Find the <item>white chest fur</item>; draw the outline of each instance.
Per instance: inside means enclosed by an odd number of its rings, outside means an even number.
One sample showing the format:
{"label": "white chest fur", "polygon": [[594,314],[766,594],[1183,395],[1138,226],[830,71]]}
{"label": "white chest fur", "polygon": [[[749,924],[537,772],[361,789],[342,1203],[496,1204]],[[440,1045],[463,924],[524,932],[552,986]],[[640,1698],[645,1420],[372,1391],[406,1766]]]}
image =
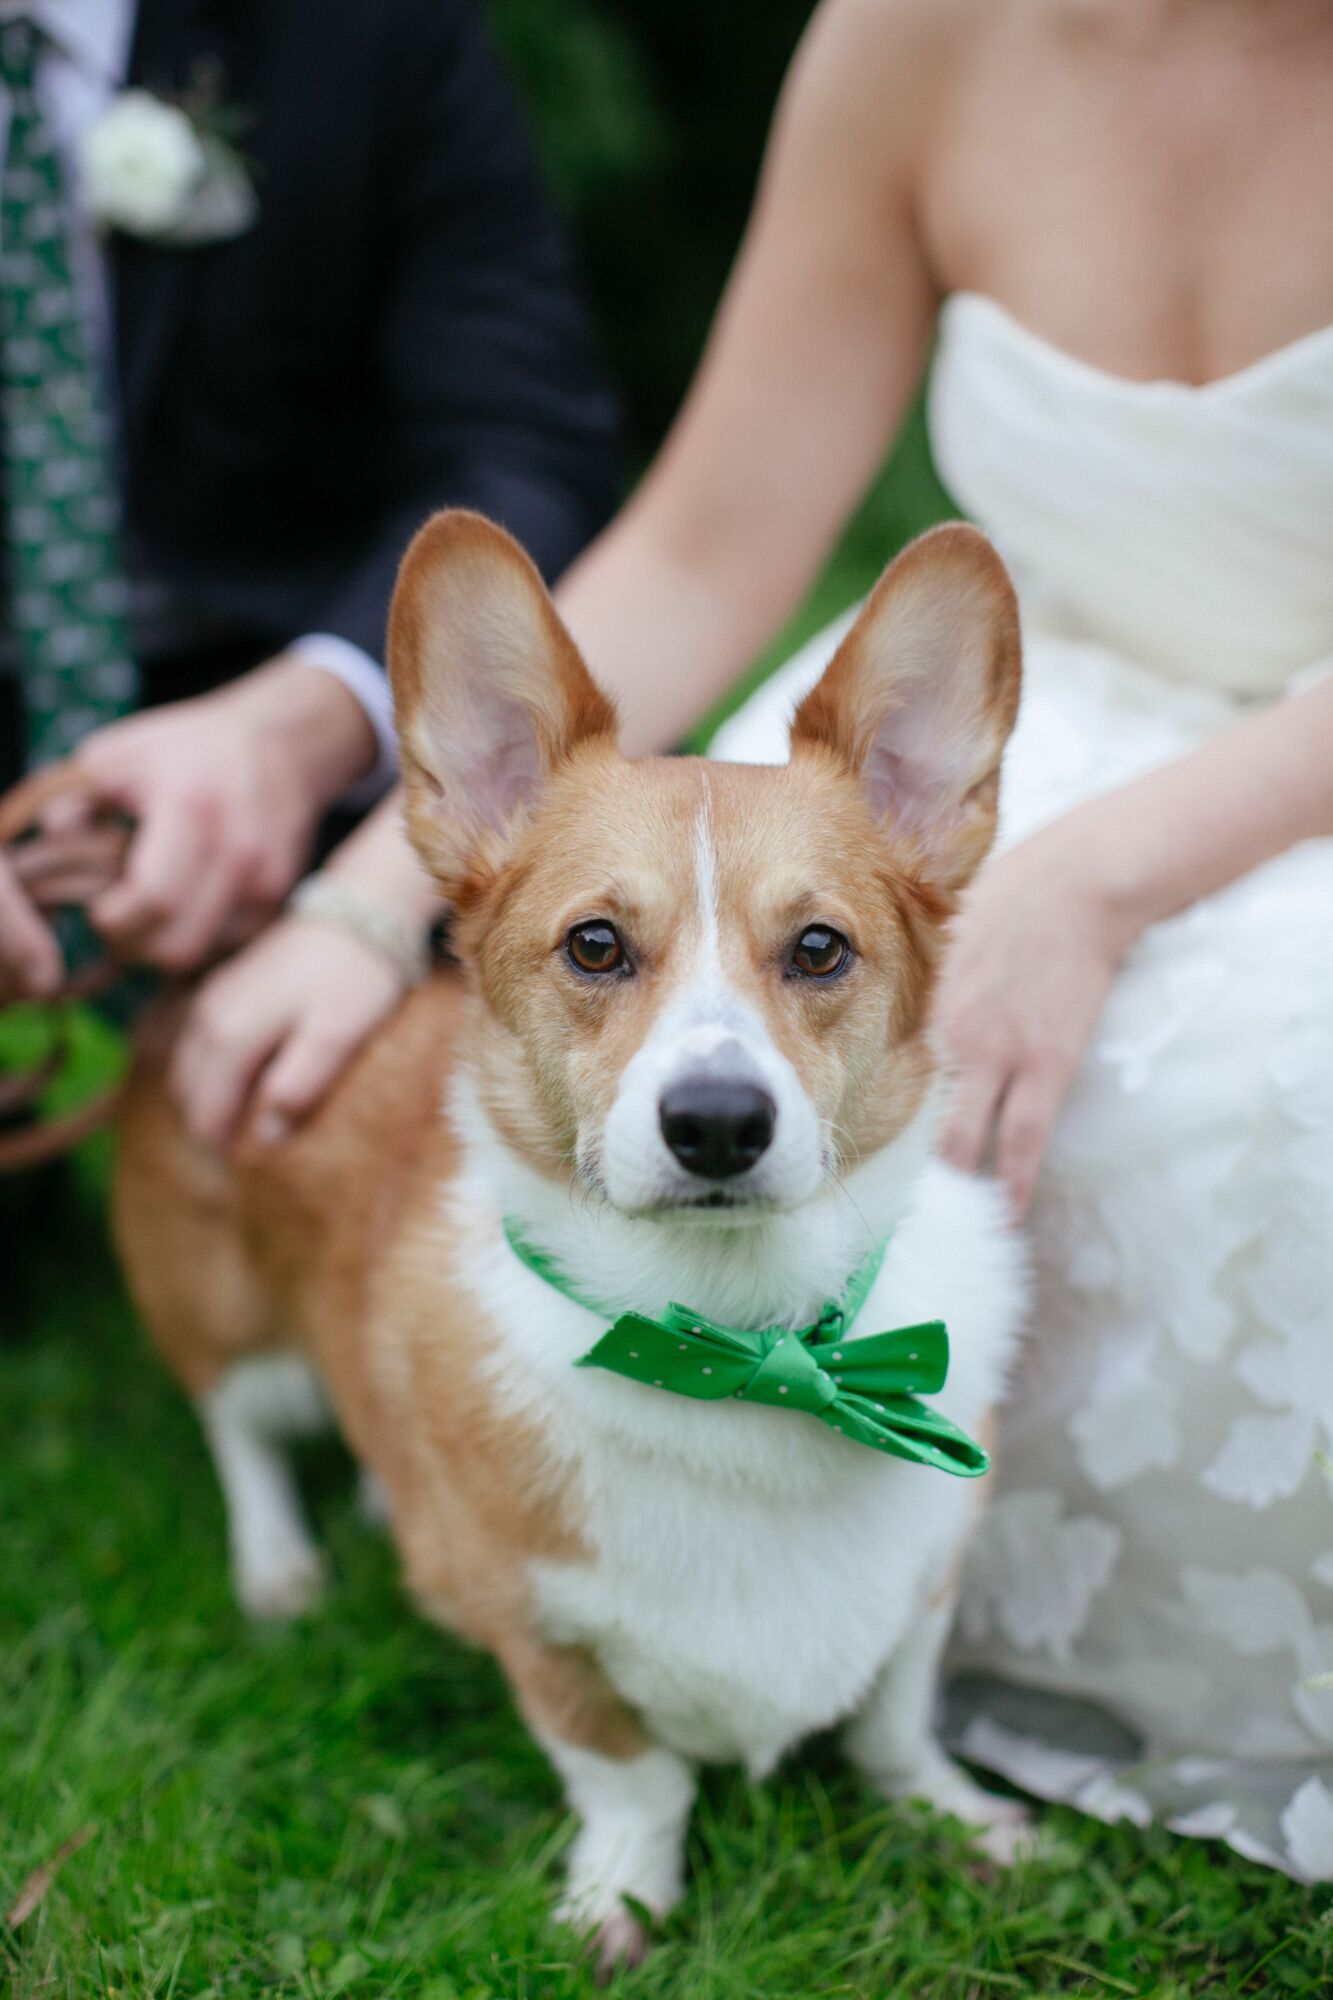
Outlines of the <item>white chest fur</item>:
{"label": "white chest fur", "polygon": [[[654,1226],[582,1219],[529,1184],[497,1186],[495,1153],[479,1148],[450,1201],[463,1243],[458,1277],[486,1303],[498,1333],[492,1364],[507,1399],[534,1420],[579,1493],[585,1560],[533,1565],[537,1612],[551,1641],[585,1645],[658,1742],[695,1757],[742,1760],[758,1775],[798,1738],[853,1712],[929,1595],[945,1579],[967,1524],[971,1483],[883,1456],[839,1437],[810,1417],[731,1403],[705,1404],[572,1365],[603,1332],[605,1321],[556,1292],[516,1259],[498,1227],[503,1210],[514,1211],[567,1270],[587,1267],[590,1229],[604,1254],[608,1309],[620,1309],[618,1227],[654,1231]],[[972,1429],[1000,1389],[1023,1305],[1021,1260],[991,1187],[915,1161],[911,1202],[858,1324],[863,1332],[942,1316],[950,1326],[953,1363],[938,1407]],[[781,1226],[810,1268],[795,1285],[834,1293],[866,1245],[837,1218],[821,1236],[821,1217],[788,1217]],[[657,1286],[724,1320],[713,1249],[693,1260],[689,1241],[659,1273],[650,1249],[638,1305],[653,1313],[666,1303]]]}
{"label": "white chest fur", "polygon": [[[584,1454],[582,1471],[593,1557],[579,1564],[540,1564],[534,1579],[540,1611],[551,1639],[591,1648],[614,1686],[642,1717],[653,1739],[690,1757],[742,1761],[759,1777],[799,1738],[853,1711],[895,1645],[962,1524],[959,1494],[926,1493],[932,1475],[848,1446],[816,1481],[804,1461],[831,1457],[812,1419],[777,1415],[765,1420],[772,1457],[795,1473],[788,1491],[761,1490],[666,1459],[604,1444]],[[718,1437],[719,1457],[725,1460],[730,1441]]]}

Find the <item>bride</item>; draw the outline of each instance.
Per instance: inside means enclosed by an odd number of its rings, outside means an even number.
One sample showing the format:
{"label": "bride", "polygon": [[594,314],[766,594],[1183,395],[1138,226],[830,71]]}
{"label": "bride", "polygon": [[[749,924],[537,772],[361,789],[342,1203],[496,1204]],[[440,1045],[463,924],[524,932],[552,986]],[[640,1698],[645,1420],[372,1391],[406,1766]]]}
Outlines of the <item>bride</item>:
{"label": "bride", "polygon": [[[1307,1879],[1333,1875],[1333,1351],[1333,677],[1333,351],[1333,0],[823,0],[786,83],[747,239],[683,415],[628,507],[562,585],[562,612],[624,709],[633,748],[670,743],[754,654],[795,605],[894,432],[934,347],[928,411],[937,463],[960,506],[994,535],[1020,583],[1029,680],[1006,786],[1006,842],[961,912],[935,1015],[954,1081],[941,1148],[969,1169],[992,1158],[1033,1230],[1039,1289],[1028,1362],[1006,1411],[997,1494],[974,1552],[958,1640],[952,1726],[963,1752],[1040,1794],[1213,1837]],[[427,920],[431,906],[387,807],[330,864],[342,887],[323,919],[291,917],[204,987],[177,1076],[196,1129],[222,1139],[249,1095],[270,1138],[308,1107],[398,993],[392,924]],[[786,715],[836,635],[826,635],[727,724],[717,749],[735,758],[780,758]]]}

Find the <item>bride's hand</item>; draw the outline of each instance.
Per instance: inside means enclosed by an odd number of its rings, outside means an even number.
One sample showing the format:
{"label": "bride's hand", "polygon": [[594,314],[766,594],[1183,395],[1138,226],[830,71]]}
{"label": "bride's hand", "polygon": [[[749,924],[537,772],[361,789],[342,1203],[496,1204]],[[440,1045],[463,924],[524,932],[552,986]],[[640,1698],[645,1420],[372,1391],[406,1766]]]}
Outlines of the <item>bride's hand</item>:
{"label": "bride's hand", "polygon": [[194,1001],[173,1060],[172,1085],[192,1134],[206,1144],[223,1147],[244,1121],[261,1141],[277,1142],[317,1106],[354,1053],[397,1004],[404,990],[404,980],[389,958],[350,931],[288,915],[207,978]]}
{"label": "bride's hand", "polygon": [[995,1169],[1006,1184],[1015,1221],[1027,1210],[1051,1132],[1134,930],[1102,883],[1095,855],[1067,820],[1042,830],[987,864],[964,900],[945,959],[933,1017],[934,1036],[953,1086],[939,1146],[943,1157],[966,1172],[980,1169],[994,1140]]}

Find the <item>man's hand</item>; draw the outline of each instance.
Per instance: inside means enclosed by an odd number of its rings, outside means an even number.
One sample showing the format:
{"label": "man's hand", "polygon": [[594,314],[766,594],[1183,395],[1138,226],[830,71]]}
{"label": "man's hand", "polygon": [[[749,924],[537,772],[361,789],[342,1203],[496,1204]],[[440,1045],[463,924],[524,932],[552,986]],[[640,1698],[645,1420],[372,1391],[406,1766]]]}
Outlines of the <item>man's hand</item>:
{"label": "man's hand", "polygon": [[93,734],[81,748],[76,762],[89,784],[89,805],[60,800],[49,808],[45,823],[54,830],[72,830],[81,811],[112,807],[131,815],[137,826],[120,879],[93,899],[89,911],[93,924],[120,957],[176,971],[193,969],[226,941],[253,929],[289,892],[307,859],[318,823],[329,805],[372,766],[376,751],[373,729],[356,698],[341,682],[314,666],[279,658],[213,693],[127,718]]}
{"label": "man's hand", "polygon": [[37,912],[8,861],[0,853],[0,1005],[22,998],[44,998],[58,992],[63,976],[61,954],[53,934]]}
{"label": "man's hand", "polygon": [[109,825],[72,825],[57,835],[40,828],[7,855],[0,851],[0,1006],[17,999],[52,997],[61,989],[64,973],[59,945],[44,913],[70,906],[87,906],[118,878],[125,846],[124,830]]}

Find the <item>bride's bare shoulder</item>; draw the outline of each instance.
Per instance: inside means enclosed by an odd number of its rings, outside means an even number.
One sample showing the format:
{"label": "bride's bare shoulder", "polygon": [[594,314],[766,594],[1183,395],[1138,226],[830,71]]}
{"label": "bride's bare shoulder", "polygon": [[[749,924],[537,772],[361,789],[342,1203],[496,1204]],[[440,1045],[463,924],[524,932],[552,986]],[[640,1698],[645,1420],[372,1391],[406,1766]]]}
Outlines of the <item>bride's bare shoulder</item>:
{"label": "bride's bare shoulder", "polygon": [[946,54],[961,45],[963,37],[984,33],[1007,11],[1009,0],[820,0],[811,25],[858,42],[864,53],[873,50]]}
{"label": "bride's bare shoulder", "polygon": [[794,69],[819,74],[845,91],[850,88],[876,102],[882,115],[910,109],[927,117],[958,75],[961,64],[975,62],[979,45],[999,28],[1008,9],[1008,0],[822,0],[810,23]]}

